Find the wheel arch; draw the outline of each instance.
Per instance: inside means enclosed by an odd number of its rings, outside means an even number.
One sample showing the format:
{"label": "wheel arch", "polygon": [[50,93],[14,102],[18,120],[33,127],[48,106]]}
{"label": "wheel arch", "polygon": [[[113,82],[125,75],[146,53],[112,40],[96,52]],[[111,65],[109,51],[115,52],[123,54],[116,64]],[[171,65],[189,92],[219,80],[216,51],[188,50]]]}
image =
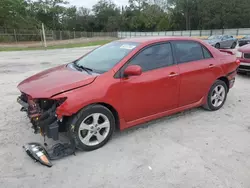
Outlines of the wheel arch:
{"label": "wheel arch", "polygon": [[218,44],[220,49],[221,46],[221,43],[219,42],[217,42],[214,46],[215,48]]}
{"label": "wheel arch", "polygon": [[[205,98],[204,97],[204,102],[203,107],[204,109],[209,110],[211,111],[211,107],[209,105],[209,101],[207,100],[211,100],[209,98],[209,94],[212,90],[213,92],[212,88],[216,82],[220,81],[221,82],[225,83],[226,87],[227,87],[226,90],[228,90],[224,93],[226,93],[226,97],[227,96],[229,89],[229,81],[227,77],[223,76],[222,76],[218,78],[217,78],[210,88]],[[223,103],[224,105],[225,100]]]}
{"label": "wheel arch", "polygon": [[110,104],[103,102],[97,102],[89,104],[86,106],[82,108],[86,108],[90,106],[97,105],[101,105],[107,108],[111,111],[114,116],[115,120],[115,128],[119,130],[120,130],[120,117],[118,112],[117,109]]}
{"label": "wheel arch", "polygon": [[220,80],[226,83],[227,89],[228,89],[227,92],[229,91],[229,81],[227,77],[226,76],[223,76],[219,77],[213,81],[213,82],[209,88],[208,88],[205,96],[204,97],[203,103],[207,102],[206,101],[206,99],[209,93],[209,91],[212,86],[216,81],[216,80]]}
{"label": "wheel arch", "polygon": [[97,104],[102,105],[109,109],[112,113],[113,114],[115,119],[116,129],[120,129],[119,112],[118,114],[118,111],[115,109],[117,108],[115,108],[111,105],[107,103],[102,102],[98,103],[94,103]]}
{"label": "wheel arch", "polygon": [[221,76],[223,77],[220,77],[216,80],[220,80],[226,83],[227,87],[227,91],[229,91],[229,81],[227,77],[225,76]]}

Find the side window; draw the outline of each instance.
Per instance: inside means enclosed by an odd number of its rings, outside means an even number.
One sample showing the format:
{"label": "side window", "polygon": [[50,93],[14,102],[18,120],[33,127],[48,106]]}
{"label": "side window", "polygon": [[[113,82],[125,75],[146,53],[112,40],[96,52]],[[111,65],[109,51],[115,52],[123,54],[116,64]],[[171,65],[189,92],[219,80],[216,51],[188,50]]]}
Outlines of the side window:
{"label": "side window", "polygon": [[201,60],[204,59],[203,52],[201,45],[199,43],[191,41],[177,41],[173,42],[174,45],[176,58],[178,63],[184,63],[188,62]]}
{"label": "side window", "polygon": [[209,51],[204,47],[202,47],[203,52],[205,60],[206,59],[213,58],[213,57]]}
{"label": "side window", "polygon": [[138,65],[142,67],[142,70],[143,72],[159,68],[169,66],[174,64],[172,53],[172,51],[170,43],[165,43],[163,44],[157,44],[149,47],[140,52],[138,55],[129,62],[129,65]]}

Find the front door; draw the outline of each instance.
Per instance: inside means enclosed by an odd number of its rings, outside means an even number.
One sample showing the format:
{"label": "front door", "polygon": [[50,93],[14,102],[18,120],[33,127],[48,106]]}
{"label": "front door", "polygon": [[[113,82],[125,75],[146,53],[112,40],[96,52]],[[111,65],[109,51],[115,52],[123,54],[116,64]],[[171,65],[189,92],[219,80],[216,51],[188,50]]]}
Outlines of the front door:
{"label": "front door", "polygon": [[123,112],[125,121],[129,122],[152,115],[172,109],[177,108],[178,104],[179,96],[179,68],[174,62],[170,43],[162,43],[160,44],[155,44],[151,46],[145,48],[130,61],[129,61],[125,67],[132,65],[138,65],[142,67],[142,74],[139,76],[132,76],[125,79],[121,78],[122,90],[122,96],[121,96]]}

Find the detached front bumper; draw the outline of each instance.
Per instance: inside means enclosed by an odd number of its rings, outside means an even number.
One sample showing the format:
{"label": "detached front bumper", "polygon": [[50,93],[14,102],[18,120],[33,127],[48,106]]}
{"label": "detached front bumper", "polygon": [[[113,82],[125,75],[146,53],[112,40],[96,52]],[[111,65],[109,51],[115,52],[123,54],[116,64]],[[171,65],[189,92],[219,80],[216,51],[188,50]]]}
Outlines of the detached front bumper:
{"label": "detached front bumper", "polygon": [[32,128],[33,128],[35,133],[41,133],[41,135],[46,136],[49,138],[51,138],[54,140],[58,140],[59,138],[59,122],[56,116],[56,107],[54,104],[49,110],[45,111],[35,109],[35,107],[29,104],[27,100],[22,96],[20,96],[17,98],[17,102],[22,106],[21,111],[25,111],[30,120],[33,125]]}

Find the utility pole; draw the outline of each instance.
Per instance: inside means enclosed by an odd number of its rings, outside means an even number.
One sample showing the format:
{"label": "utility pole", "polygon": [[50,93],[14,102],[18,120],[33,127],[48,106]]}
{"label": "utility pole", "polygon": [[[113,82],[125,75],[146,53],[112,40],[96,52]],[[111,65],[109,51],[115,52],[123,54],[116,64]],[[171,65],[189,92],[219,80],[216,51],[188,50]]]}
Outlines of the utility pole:
{"label": "utility pole", "polygon": [[17,39],[16,30],[14,28],[14,35],[16,44],[17,43]]}
{"label": "utility pole", "polygon": [[45,31],[44,28],[44,24],[42,22],[42,30],[44,42],[44,47],[47,48],[46,39]]}
{"label": "utility pole", "polygon": [[189,11],[188,4],[188,0],[186,0],[186,30],[189,30]]}

